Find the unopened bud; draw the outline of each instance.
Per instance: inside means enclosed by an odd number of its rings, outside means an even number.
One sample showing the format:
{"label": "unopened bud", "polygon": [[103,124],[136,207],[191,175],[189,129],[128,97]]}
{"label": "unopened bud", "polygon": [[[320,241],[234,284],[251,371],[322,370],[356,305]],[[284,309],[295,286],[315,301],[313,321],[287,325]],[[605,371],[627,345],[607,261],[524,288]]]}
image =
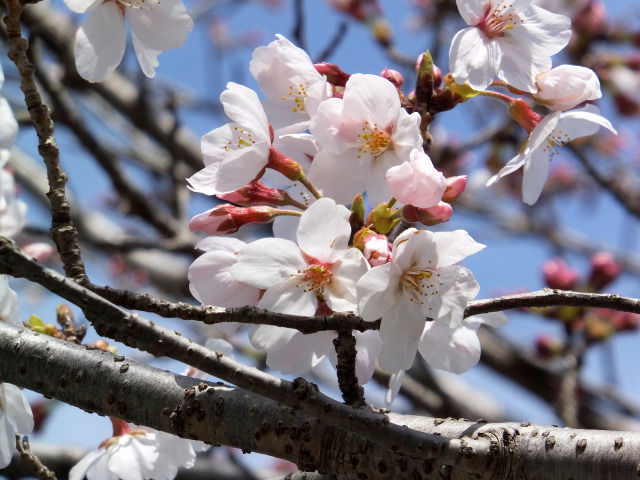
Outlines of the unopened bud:
{"label": "unopened bud", "polygon": [[315,69],[322,75],[324,75],[327,77],[327,81],[334,86],[345,87],[350,75],[341,70],[339,66],[329,63],[323,62],[314,65]]}
{"label": "unopened bud", "polygon": [[389,208],[388,203],[382,203],[371,211],[367,219],[367,224],[371,225],[375,232],[386,235],[397,226],[401,219],[400,211]]}
{"label": "unopened bud", "polygon": [[36,260],[41,263],[46,262],[50,258],[54,251],[53,247],[49,244],[44,242],[35,242],[26,245],[22,247],[25,252]]}
{"label": "unopened bud", "polygon": [[390,81],[396,88],[401,89],[404,83],[404,79],[400,72],[388,68],[384,68],[380,75],[382,77]]}
{"label": "unopened bud", "polygon": [[433,207],[425,208],[418,208],[407,204],[403,209],[402,214],[404,219],[409,222],[419,222],[427,226],[434,226],[449,220],[453,212],[453,208],[448,203],[440,202]]}
{"label": "unopened bud", "polygon": [[578,279],[578,272],[575,270],[568,267],[562,259],[557,258],[545,262],[542,268],[545,283],[549,288],[564,290],[572,290],[574,289]]}
{"label": "unopened bud", "polygon": [[537,355],[543,358],[548,359],[559,355],[563,353],[564,348],[562,342],[556,338],[546,335],[541,335],[536,338],[535,343],[535,348]]}
{"label": "unopened bud", "polygon": [[273,208],[264,206],[254,207],[239,207],[228,204],[223,204],[201,214],[194,216],[189,225],[191,232],[202,231],[210,235],[224,235],[234,233],[242,226],[251,223],[269,223],[279,214],[278,210]]}
{"label": "unopened bud", "polygon": [[587,283],[591,290],[595,292],[601,291],[605,287],[615,280],[621,272],[621,267],[610,253],[604,252],[600,252],[593,255],[591,259],[591,267],[592,269]]}
{"label": "unopened bud", "polygon": [[245,186],[233,192],[215,195],[220,199],[242,206],[286,206],[292,204],[292,199],[285,191],[268,187],[259,180],[254,180]]}
{"label": "unopened bud", "polygon": [[446,178],[447,187],[442,197],[442,201],[448,203],[454,203],[464,191],[467,183],[467,178],[466,174],[461,176],[457,176],[451,177]]}
{"label": "unopened bud", "polygon": [[369,264],[373,267],[382,265],[391,261],[391,246],[386,236],[379,234],[369,234],[364,237],[364,248],[363,253]]}

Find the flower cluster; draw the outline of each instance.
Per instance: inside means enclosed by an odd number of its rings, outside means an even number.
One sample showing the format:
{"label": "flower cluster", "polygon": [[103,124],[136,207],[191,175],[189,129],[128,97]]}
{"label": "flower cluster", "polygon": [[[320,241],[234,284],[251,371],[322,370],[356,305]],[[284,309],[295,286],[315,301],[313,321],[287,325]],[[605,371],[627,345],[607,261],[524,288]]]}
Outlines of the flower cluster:
{"label": "flower cluster", "polygon": [[[462,230],[438,233],[413,228],[394,234],[402,220],[430,226],[447,221],[453,212],[451,205],[465,189],[466,177],[445,178],[424,150],[420,115],[404,108],[400,74],[385,71],[383,75],[345,74],[336,65],[313,65],[307,54],[280,35],[274,42],[255,50],[250,70],[267,99],[262,103],[256,91],[230,82],[220,98],[230,122],[204,135],[202,145],[205,167],[187,180],[191,189],[226,202],[192,218],[190,228],[211,235],[196,246],[205,253],[188,269],[192,294],[202,303],[228,307],[252,305],[275,312],[308,316],[357,311],[366,322],[383,318],[380,331],[356,332],[356,375],[362,384],[370,379],[376,363],[398,377],[410,366],[418,350],[432,366],[462,373],[479,360],[479,346],[475,331],[482,322],[496,326],[507,320],[500,314],[493,320],[463,318],[467,302],[476,297],[479,287],[471,271],[455,264],[484,247]],[[288,375],[306,372],[326,357],[336,364],[333,330],[304,335],[293,329],[262,325],[250,328],[249,339],[255,347],[266,352],[267,365]],[[244,224],[274,222],[273,236],[246,243],[238,239],[215,237],[237,232]],[[227,333],[236,330],[237,323],[219,326]]]}
{"label": "flower cluster", "polygon": [[[584,103],[601,98],[600,84],[594,72],[584,67],[563,64],[551,70],[551,56],[562,50],[571,38],[570,20],[565,16],[549,12],[527,0],[506,1],[500,0],[478,1],[457,0],[458,9],[470,27],[457,33],[452,42],[450,53],[451,85],[454,90],[466,83],[471,90],[464,92],[464,96],[486,95],[505,101],[509,106],[509,113],[528,133],[519,153],[486,183],[489,187],[501,178],[523,167],[522,197],[525,203],[533,204],[538,200],[547,178],[550,160],[558,153],[558,149],[573,139],[593,135],[602,126],[616,133],[609,121],[599,115],[596,108]],[[490,85],[507,87],[511,92],[529,96],[537,103],[550,109],[554,112],[544,117],[534,112],[524,100],[484,91]]]}

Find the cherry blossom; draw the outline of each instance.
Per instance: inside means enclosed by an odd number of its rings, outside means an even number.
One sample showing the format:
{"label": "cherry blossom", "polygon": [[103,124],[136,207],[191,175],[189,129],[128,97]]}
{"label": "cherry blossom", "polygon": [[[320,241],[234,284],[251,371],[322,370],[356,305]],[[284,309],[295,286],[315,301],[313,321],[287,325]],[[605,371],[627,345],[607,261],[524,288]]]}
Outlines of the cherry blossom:
{"label": "cherry blossom", "polygon": [[193,27],[193,22],[181,0],[64,0],[68,7],[76,13],[89,12],[89,17],[76,33],[75,46],[75,56],[78,73],[89,82],[102,82],[120,63],[124,55],[126,43],[126,29],[125,18],[129,21],[134,50],[143,73],[149,77],[155,77],[155,69],[159,64],[157,58],[162,51],[182,46]]}
{"label": "cherry blossom", "polygon": [[271,143],[270,127],[264,110],[256,93],[245,86],[229,82],[226,90],[219,96],[226,114],[232,122],[213,130],[202,137],[202,150],[205,168],[188,179],[191,190],[209,195],[232,192],[244,186],[256,178],[267,165]]}
{"label": "cherry blossom", "polygon": [[397,166],[390,168],[386,174],[387,185],[395,198],[400,202],[422,208],[433,207],[439,203],[447,187],[447,182],[443,174],[436,169],[427,154],[420,150],[416,149],[410,153],[410,159]]}
{"label": "cherry blossom", "polygon": [[450,70],[456,82],[460,84],[467,82],[476,90],[484,90],[497,77],[520,90],[532,93],[536,93],[535,81],[538,74],[551,69],[551,56],[563,49],[571,39],[570,18],[553,13],[531,4],[531,0],[456,0],[458,10],[465,21],[470,27],[460,31],[453,38],[449,56]]}
{"label": "cherry blossom", "polygon": [[[17,121],[9,104],[5,98],[0,97],[0,167],[4,167],[7,163],[11,155],[11,151],[15,143],[18,133],[19,127]],[[0,71],[0,87],[5,76]]]}
{"label": "cherry blossom", "polygon": [[309,178],[323,193],[341,203],[351,203],[355,195],[366,190],[373,206],[389,200],[391,196],[385,177],[388,169],[410,159],[411,150],[422,148],[422,138],[419,131],[420,117],[418,113],[408,114],[401,106],[397,90],[388,80],[374,75],[354,74],[348,80],[342,99],[332,98],[321,103],[309,126],[310,131],[323,147],[312,162]]}
{"label": "cherry blossom", "polygon": [[21,232],[26,223],[26,219],[27,205],[21,200],[15,198],[16,188],[14,177],[7,169],[0,168],[0,235],[7,236],[14,236]]}
{"label": "cherry blossom", "polygon": [[176,476],[179,467],[191,468],[194,464],[197,452],[208,448],[204,443],[183,439],[161,432],[152,432],[145,430],[132,430],[124,421],[112,419],[114,426],[114,436],[104,441],[98,449],[90,452],[75,465],[69,473],[69,480],[82,480],[85,476],[89,480],[170,480]]}
{"label": "cherry blossom", "polygon": [[320,102],[331,97],[331,88],[325,77],[317,71],[307,53],[303,50],[297,47],[282,35],[275,35],[278,39],[265,46],[258,47],[254,50],[250,66],[251,73],[258,83],[260,88],[267,98],[264,107],[275,129],[287,127],[289,131],[301,131],[307,129],[310,118],[316,111]]}
{"label": "cherry blossom", "polygon": [[463,230],[436,233],[412,228],[402,233],[394,242],[391,262],[371,269],[361,278],[357,285],[359,304],[359,313],[366,322],[382,318],[380,333],[383,343],[379,365],[393,374],[408,369],[412,365],[427,318],[437,321],[445,321],[454,329],[463,323],[463,315],[467,302],[477,295],[479,286],[470,270],[453,264],[485,247],[476,242]]}
{"label": "cherry blossom", "polygon": [[297,232],[297,244],[289,240],[278,238],[264,238],[248,244],[238,252],[238,262],[231,267],[230,273],[236,280],[266,290],[257,306],[276,312],[304,315],[314,315],[318,307],[318,302],[323,300],[332,311],[350,311],[356,309],[356,297],[355,284],[367,270],[367,263],[359,250],[348,247],[351,228],[348,220],[350,213],[343,205],[337,205],[331,198],[322,198],[314,203],[302,214]]}
{"label": "cherry blossom", "polygon": [[512,159],[495,175],[489,179],[486,186],[491,186],[501,178],[524,166],[523,174],[522,193],[524,202],[531,205],[537,201],[542,191],[548,174],[549,164],[553,157],[558,154],[559,148],[574,139],[595,134],[601,125],[616,134],[616,131],[608,120],[597,114],[598,110],[593,105],[588,105],[583,108],[564,112],[560,111],[552,113],[541,120],[535,127],[523,144],[521,152]]}
{"label": "cherry blossom", "polygon": [[599,79],[593,70],[585,67],[572,65],[561,65],[541,74],[536,81],[538,91],[532,95],[537,103],[541,104],[554,111],[569,110],[586,101],[596,100],[602,96]]}
{"label": "cherry blossom", "polygon": [[[239,239],[224,237],[209,237],[202,240],[195,247],[205,252],[191,264],[188,270],[189,287],[193,296],[204,305],[210,305],[224,307],[237,307],[249,305],[257,306],[260,290],[255,287],[238,281],[231,276],[230,270],[237,261],[237,252],[247,244]],[[213,325],[215,328],[229,334],[234,332],[240,324],[236,322],[226,322]]]}

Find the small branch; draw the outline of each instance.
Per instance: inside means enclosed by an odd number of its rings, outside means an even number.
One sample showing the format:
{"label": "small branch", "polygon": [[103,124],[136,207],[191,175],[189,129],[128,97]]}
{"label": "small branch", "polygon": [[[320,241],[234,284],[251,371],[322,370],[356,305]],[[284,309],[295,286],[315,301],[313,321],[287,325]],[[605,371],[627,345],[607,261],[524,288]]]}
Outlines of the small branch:
{"label": "small branch", "polygon": [[23,460],[29,463],[32,469],[32,473],[40,480],[57,480],[55,474],[45,466],[41,462],[36,455],[31,452],[28,436],[21,437],[19,434],[16,434],[16,447],[20,454]]}
{"label": "small branch", "polygon": [[338,383],[344,400],[346,404],[356,407],[362,407],[366,405],[364,398],[364,389],[359,385],[356,373],[356,357],[357,353],[356,346],[356,340],[351,331],[345,331],[343,330],[338,332],[338,336],[333,342],[337,356],[337,373]]}
{"label": "small branch", "polygon": [[80,283],[84,283],[88,281],[81,255],[77,232],[72,222],[70,205],[66,198],[65,187],[67,176],[61,169],[59,158],[59,151],[55,141],[49,108],[43,103],[34,78],[35,67],[29,60],[27,54],[29,46],[28,42],[22,35],[20,19],[23,8],[20,0],[5,0],[8,12],[4,18],[9,46],[9,57],[15,64],[20,74],[20,87],[25,97],[25,101],[38,137],[38,150],[45,162],[50,189],[47,195],[51,205],[52,221],[51,234],[64,265],[66,275]]}

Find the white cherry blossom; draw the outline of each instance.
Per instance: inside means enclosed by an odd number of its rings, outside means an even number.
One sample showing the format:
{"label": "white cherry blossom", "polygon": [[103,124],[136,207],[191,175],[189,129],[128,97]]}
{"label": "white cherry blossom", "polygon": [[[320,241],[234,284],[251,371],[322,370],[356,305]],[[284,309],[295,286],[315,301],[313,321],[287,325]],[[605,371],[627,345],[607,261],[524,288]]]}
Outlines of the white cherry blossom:
{"label": "white cherry blossom", "polygon": [[254,50],[250,66],[251,73],[258,83],[262,91],[267,97],[264,106],[275,129],[286,128],[290,131],[302,131],[307,129],[310,118],[316,111],[320,103],[331,96],[331,88],[325,77],[316,70],[311,59],[305,51],[297,47],[282,35],[275,35],[278,39],[265,46],[258,47]]}
{"label": "white cherry blossom", "polygon": [[536,81],[538,91],[532,95],[536,102],[545,106],[551,110],[558,111],[569,110],[584,102],[599,99],[602,95],[598,78],[594,71],[585,67],[573,65],[561,65],[541,74]]}
{"label": "white cherry blossom", "polygon": [[180,467],[191,468],[195,464],[196,452],[204,450],[208,448],[204,443],[180,438],[163,432],[152,432],[145,430],[132,430],[126,425],[122,434],[110,438],[101,444],[97,450],[90,452],[75,465],[69,473],[69,480],[81,480],[85,477],[90,480],[172,480]]}
{"label": "white cherry blossom", "polygon": [[548,173],[550,160],[559,152],[559,148],[574,139],[594,134],[602,125],[616,135],[616,131],[608,120],[597,114],[598,109],[590,104],[580,109],[554,112],[544,118],[538,123],[524,143],[520,153],[513,158],[495,175],[488,180],[487,186],[491,186],[501,178],[523,167],[522,193],[524,202],[531,205],[537,201],[543,189]]}
{"label": "white cherry blossom", "polygon": [[538,74],[551,69],[551,56],[563,49],[571,39],[570,18],[553,13],[532,4],[532,0],[456,0],[459,12],[465,21],[470,27],[460,31],[453,38],[449,56],[450,70],[456,82],[460,84],[467,82],[476,90],[483,90],[497,77],[520,90],[536,93],[535,81]]}
{"label": "white cherry blossom", "polygon": [[325,302],[332,311],[351,311],[356,309],[356,297],[355,284],[367,270],[367,263],[360,250],[348,247],[351,228],[348,220],[350,213],[343,205],[337,205],[331,198],[322,198],[314,203],[302,214],[297,232],[297,244],[289,240],[278,238],[264,238],[248,244],[238,252],[238,262],[231,267],[231,274],[236,280],[266,290],[257,306],[276,312],[304,315],[315,315],[319,301]]}
{"label": "white cherry blossom", "polygon": [[324,194],[341,203],[351,203],[355,195],[366,190],[373,206],[392,198],[385,177],[388,169],[409,160],[411,151],[422,148],[422,138],[419,131],[420,117],[418,113],[409,114],[402,108],[396,87],[386,79],[375,75],[353,74],[347,82],[343,98],[331,98],[321,103],[310,123],[310,131],[323,147],[312,162],[309,179]]}
{"label": "white cherry blossom", "polygon": [[134,50],[143,73],[149,77],[155,76],[155,69],[159,64],[157,58],[162,51],[182,46],[193,27],[193,22],[181,0],[64,0],[68,7],[76,13],[89,13],[87,20],[77,31],[74,50],[78,73],[89,82],[102,82],[120,63],[124,54],[127,36],[125,19],[129,21]]}
{"label": "white cherry blossom", "polygon": [[229,82],[225,91],[221,94],[220,99],[226,114],[232,122],[213,130],[202,137],[202,150],[205,168],[188,179],[191,190],[209,195],[232,192],[244,186],[256,178],[267,165],[271,143],[271,137],[269,125],[265,112],[256,93],[245,86]]}
{"label": "white cherry blossom", "polygon": [[477,295],[479,287],[470,270],[453,264],[485,247],[475,241],[463,230],[436,233],[411,228],[402,233],[394,242],[392,252],[392,261],[369,270],[360,280],[357,285],[359,304],[359,313],[366,322],[382,318],[380,333],[383,344],[379,365],[393,374],[411,368],[427,318],[435,320],[444,319],[454,329],[463,323],[463,315],[467,302]]}

